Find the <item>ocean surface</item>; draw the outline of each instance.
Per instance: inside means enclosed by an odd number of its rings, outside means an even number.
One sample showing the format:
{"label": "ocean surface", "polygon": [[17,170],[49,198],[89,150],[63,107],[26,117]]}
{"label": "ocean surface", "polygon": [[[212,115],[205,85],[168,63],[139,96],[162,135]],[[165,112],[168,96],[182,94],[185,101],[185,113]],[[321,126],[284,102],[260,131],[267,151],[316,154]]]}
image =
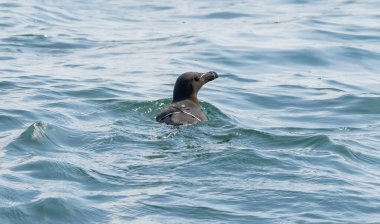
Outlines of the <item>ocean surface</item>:
{"label": "ocean surface", "polygon": [[[339,0],[331,1],[285,0],[248,1],[244,0],[195,1],[155,0],[129,1],[112,0],[76,1],[24,1],[0,0],[0,224],[159,223],[380,223],[380,0]],[[175,78],[187,71],[216,71],[221,77],[203,87],[198,95],[209,121],[190,126],[173,127],[157,123],[154,117],[164,106],[170,104]]]}

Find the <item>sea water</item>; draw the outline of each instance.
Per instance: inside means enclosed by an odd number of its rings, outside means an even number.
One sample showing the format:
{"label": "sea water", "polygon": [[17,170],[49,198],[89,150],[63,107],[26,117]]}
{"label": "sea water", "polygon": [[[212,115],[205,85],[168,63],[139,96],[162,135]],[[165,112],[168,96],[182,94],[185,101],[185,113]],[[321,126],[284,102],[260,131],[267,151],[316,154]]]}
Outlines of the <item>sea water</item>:
{"label": "sea water", "polygon": [[[283,0],[252,1],[238,0],[202,1],[147,0],[139,1],[100,0],[88,1],[20,1],[2,0],[0,4],[0,224],[31,223],[238,223],[380,223],[380,2],[376,0],[343,0],[329,1]],[[209,121],[190,126],[173,127],[157,123],[154,116],[171,101],[173,87],[177,76],[188,71],[216,71],[221,77],[203,87],[198,95]]]}

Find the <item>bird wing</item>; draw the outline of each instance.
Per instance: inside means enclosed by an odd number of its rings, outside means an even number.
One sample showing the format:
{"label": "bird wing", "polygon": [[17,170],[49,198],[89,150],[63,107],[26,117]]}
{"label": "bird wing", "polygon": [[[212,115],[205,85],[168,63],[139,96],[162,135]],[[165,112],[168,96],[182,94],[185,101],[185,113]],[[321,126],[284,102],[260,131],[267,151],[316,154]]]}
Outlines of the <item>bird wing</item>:
{"label": "bird wing", "polygon": [[201,121],[207,120],[207,118],[204,114],[199,107],[190,106],[187,102],[182,102],[178,103],[174,103],[167,107],[161,110],[161,111],[156,117],[156,121],[162,123],[160,122],[164,122],[167,124],[177,125],[188,124],[193,124],[198,122]]}
{"label": "bird wing", "polygon": [[164,122],[165,118],[174,114],[177,113],[181,112],[178,108],[170,106],[168,107],[167,107],[161,110],[159,114],[157,114],[156,119],[157,122]]}

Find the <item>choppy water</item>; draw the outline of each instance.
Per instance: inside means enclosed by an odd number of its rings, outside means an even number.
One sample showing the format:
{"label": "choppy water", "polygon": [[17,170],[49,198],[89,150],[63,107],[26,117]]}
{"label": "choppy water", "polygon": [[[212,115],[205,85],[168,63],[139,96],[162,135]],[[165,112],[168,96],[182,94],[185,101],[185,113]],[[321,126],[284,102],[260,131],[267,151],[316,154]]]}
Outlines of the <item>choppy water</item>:
{"label": "choppy water", "polygon": [[[275,1],[90,1],[7,1],[0,1],[0,223],[288,223],[380,223],[380,2],[376,0],[350,1],[306,1],[297,0]],[[204,87],[199,96],[210,120],[198,125],[175,128],[156,123],[153,117],[164,105],[169,104],[173,85],[177,76],[186,71],[205,71],[216,70],[221,77]]]}

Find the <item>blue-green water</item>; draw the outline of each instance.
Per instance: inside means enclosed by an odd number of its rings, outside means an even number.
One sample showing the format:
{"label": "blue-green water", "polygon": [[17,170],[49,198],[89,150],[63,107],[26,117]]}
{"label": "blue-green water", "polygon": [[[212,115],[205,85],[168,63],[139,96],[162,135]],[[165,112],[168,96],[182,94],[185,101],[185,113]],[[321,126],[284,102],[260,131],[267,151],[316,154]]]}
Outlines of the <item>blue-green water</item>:
{"label": "blue-green water", "polygon": [[[249,223],[380,223],[380,2],[375,0],[351,1],[301,1],[293,0],[275,1],[100,1],[6,1],[0,1],[0,223]],[[218,71],[220,78],[206,85],[199,95],[210,121],[195,125],[175,128],[156,123],[155,114],[165,105],[169,104],[174,83],[178,75],[187,71],[205,72],[210,70]]]}

